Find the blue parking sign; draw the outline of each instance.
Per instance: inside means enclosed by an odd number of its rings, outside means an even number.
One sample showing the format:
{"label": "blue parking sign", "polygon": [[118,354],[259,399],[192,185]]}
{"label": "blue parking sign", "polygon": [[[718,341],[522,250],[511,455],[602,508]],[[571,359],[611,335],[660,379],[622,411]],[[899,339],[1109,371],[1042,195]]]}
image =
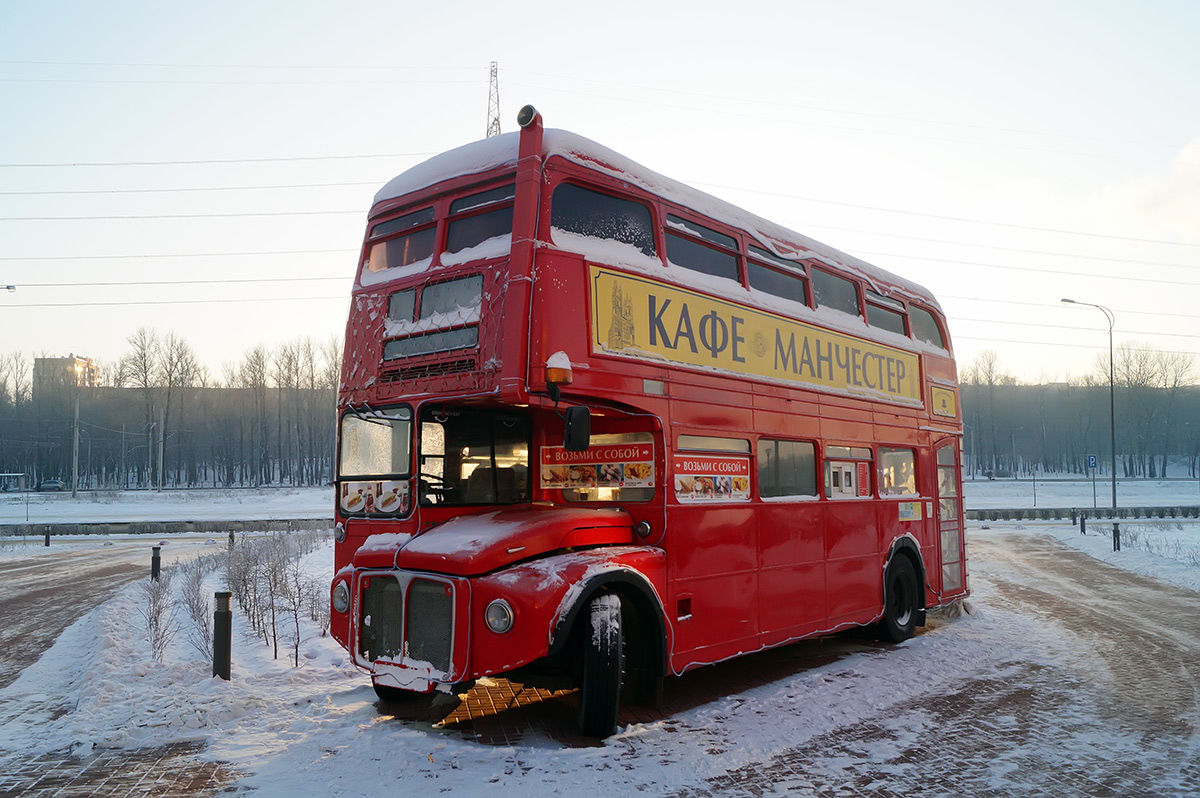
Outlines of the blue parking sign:
{"label": "blue parking sign", "polygon": [[1098,466],[1098,459],[1096,455],[1088,455],[1087,458],[1088,468],[1092,469],[1096,469]]}

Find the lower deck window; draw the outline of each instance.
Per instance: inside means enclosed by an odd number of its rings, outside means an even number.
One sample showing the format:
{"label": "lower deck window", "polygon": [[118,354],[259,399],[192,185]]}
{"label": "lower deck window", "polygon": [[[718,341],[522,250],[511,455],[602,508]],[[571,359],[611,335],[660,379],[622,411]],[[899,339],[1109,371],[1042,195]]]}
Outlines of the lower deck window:
{"label": "lower deck window", "polygon": [[817,496],[815,445],[809,442],[763,439],[758,441],[758,475],[760,496],[767,497],[796,496]]}

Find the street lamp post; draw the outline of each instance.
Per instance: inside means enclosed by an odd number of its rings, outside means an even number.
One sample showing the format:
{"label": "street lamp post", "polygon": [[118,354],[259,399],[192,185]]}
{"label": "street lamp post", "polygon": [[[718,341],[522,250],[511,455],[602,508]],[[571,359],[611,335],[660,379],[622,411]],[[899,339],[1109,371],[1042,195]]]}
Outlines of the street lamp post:
{"label": "street lamp post", "polygon": [[1115,318],[1111,310],[1104,306],[1097,304],[1077,301],[1067,298],[1062,298],[1063,303],[1082,305],[1096,308],[1103,312],[1108,322],[1109,343],[1110,387],[1110,435],[1112,474],[1112,500],[1113,516],[1116,517],[1117,501],[1117,493],[1115,431],[1115,376],[1113,350],[1113,331]]}

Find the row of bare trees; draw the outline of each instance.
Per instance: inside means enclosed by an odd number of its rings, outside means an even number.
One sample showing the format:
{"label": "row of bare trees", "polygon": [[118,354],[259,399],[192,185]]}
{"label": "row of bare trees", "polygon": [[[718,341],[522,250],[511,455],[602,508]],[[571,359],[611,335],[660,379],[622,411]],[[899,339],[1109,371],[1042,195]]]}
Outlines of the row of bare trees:
{"label": "row of bare trees", "polygon": [[334,441],[334,411],[340,368],[341,343],[302,338],[271,348],[257,345],[244,353],[239,363],[226,363],[215,377],[199,361],[189,342],[173,334],[142,327],[128,338],[129,348],[119,361],[103,369],[103,384],[97,387],[34,383],[30,361],[19,352],[0,356],[0,472],[25,474],[31,482],[58,477],[70,483],[76,457],[81,488],[113,488],[214,485],[317,484],[331,479]]}
{"label": "row of bare trees", "polygon": [[[999,476],[1065,473],[1087,474],[1087,455],[1097,455],[1101,474],[1110,474],[1110,447],[1115,428],[1118,477],[1166,478],[1200,476],[1200,386],[1195,385],[1193,358],[1188,354],[1165,352],[1147,344],[1126,341],[1114,349],[1111,386],[1108,355],[1098,358],[1091,374],[1059,383],[1022,384],[1003,370],[996,352],[986,351],[960,373],[965,430],[965,467],[970,474]],[[1115,405],[1115,424],[1110,423],[1110,405]]]}

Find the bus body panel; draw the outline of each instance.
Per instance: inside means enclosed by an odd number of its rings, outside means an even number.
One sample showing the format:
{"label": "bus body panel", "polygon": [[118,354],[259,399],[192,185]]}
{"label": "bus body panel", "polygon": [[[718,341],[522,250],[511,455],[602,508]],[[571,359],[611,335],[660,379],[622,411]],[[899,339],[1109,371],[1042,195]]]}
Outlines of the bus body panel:
{"label": "bus body panel", "polygon": [[[381,436],[372,424],[406,430],[406,457],[365,475],[342,469],[351,448],[339,427],[339,487],[351,482],[406,495],[411,506],[391,517],[339,507],[332,600],[349,593],[349,609],[332,613],[331,632],[382,687],[447,690],[478,677],[530,670],[578,678],[578,646],[592,596],[607,591],[620,596],[632,673],[674,673],[804,637],[880,620],[887,569],[899,546],[912,554],[922,584],[919,612],[967,595],[959,442],[962,432],[953,355],[938,305],[927,290],[644,169],[611,151],[562,131],[543,131],[539,116],[520,135],[468,146],[432,159],[381,190],[370,214],[347,329],[338,412],[366,440]],[[859,299],[935,318],[943,346],[868,326],[865,316],[820,307],[807,287],[805,304],[779,298],[754,285],[747,269],[755,259],[782,273],[810,278],[816,267],[850,280]],[[555,229],[554,191],[567,184],[643,206],[652,224],[651,256],[610,240]],[[817,476],[801,496],[767,496],[759,490],[769,464],[760,451],[779,444],[809,446]],[[637,472],[628,460],[606,464],[564,454],[562,411],[577,404],[590,407],[592,452],[619,440],[641,448]],[[801,381],[799,357],[810,333],[862,352],[832,387]],[[681,235],[700,247],[734,247],[739,280],[697,275],[665,255]],[[367,265],[393,241],[407,241],[409,216],[436,242],[428,261],[368,274]],[[464,254],[447,255],[454,225],[482,224],[493,209],[512,213],[508,239],[493,237]],[[693,478],[697,463],[733,463],[746,481],[736,496],[706,494],[718,477]],[[883,490],[885,449],[892,459],[909,451],[917,491],[896,496]],[[788,368],[766,375],[718,353],[764,347]],[[437,286],[473,280],[482,286],[472,304],[437,306]],[[468,505],[464,486],[486,471],[492,482],[491,499]],[[823,465],[836,461],[854,476],[854,491],[838,493]],[[496,632],[487,623],[496,601],[509,608],[512,629]],[[495,474],[518,467],[527,471],[518,497]],[[471,418],[493,437],[456,438]],[[744,317],[758,319],[760,338],[739,332]],[[636,291],[658,303],[631,312]],[[602,293],[601,284],[627,286],[630,296]],[[908,369],[905,379],[883,361],[893,356]],[[884,377],[909,392],[887,395]],[[697,308],[694,321],[680,313],[684,304]]]}

